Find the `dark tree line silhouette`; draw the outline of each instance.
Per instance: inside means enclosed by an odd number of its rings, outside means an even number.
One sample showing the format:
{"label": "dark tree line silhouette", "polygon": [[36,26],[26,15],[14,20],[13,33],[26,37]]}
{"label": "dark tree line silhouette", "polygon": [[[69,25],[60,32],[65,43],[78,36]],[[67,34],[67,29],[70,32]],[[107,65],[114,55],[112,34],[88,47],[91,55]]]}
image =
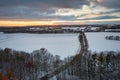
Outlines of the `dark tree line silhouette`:
{"label": "dark tree line silhouette", "polygon": [[[61,64],[62,64],[62,60],[60,60],[60,57],[58,55],[54,56],[48,52],[45,48],[41,48],[40,50],[33,51],[32,53],[28,53],[21,51],[17,51],[7,48],[3,49],[0,49],[0,80],[4,80],[4,78],[5,76],[7,80],[37,80],[42,76],[48,73],[49,72],[53,71],[55,69]],[[9,74],[11,75],[8,75]]]}
{"label": "dark tree line silhouette", "polygon": [[[39,80],[39,78],[47,74],[52,72],[59,67],[64,64],[71,61],[75,56],[68,57],[64,60],[60,60],[60,58],[58,55],[54,56],[50,54],[47,50],[43,48],[39,50],[37,50],[30,54],[25,52],[17,51],[7,48],[4,49],[0,49],[0,80]],[[56,80],[120,80],[120,52],[115,52],[111,51],[107,52],[98,52],[100,53],[88,51],[88,53],[84,56],[80,60],[76,59],[76,62],[72,65],[68,67],[64,70],[62,71],[54,77],[55,79]],[[52,80],[53,78],[49,79]]]}
{"label": "dark tree line silhouette", "polygon": [[[65,75],[64,78],[62,77],[59,79],[57,80],[76,80],[77,77],[77,79],[78,80],[120,80],[120,75],[119,77],[120,73],[120,52],[115,52],[111,51],[107,52],[98,52],[100,53],[94,52],[94,53],[90,51],[89,50],[86,56],[83,56],[82,61],[75,61],[78,63],[73,63],[75,64],[69,67],[69,68],[65,70],[66,75],[72,76],[71,77],[71,79],[67,79],[67,78]],[[68,56],[67,61],[70,61],[74,56],[73,57],[69,57]],[[75,75],[76,77],[74,77]]]}
{"label": "dark tree line silhouette", "polygon": [[115,40],[120,41],[120,36],[114,36],[110,35],[112,36],[106,36],[105,39],[110,40]]}

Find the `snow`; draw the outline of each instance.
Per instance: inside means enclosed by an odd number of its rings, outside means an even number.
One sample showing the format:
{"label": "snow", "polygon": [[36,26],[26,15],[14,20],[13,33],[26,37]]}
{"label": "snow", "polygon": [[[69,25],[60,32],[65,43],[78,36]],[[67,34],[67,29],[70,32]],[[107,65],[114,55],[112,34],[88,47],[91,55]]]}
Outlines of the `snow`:
{"label": "snow", "polygon": [[120,35],[120,33],[108,32],[90,32],[86,33],[86,35],[88,40],[89,46],[89,50],[96,51],[96,52],[105,51],[120,51],[120,41],[112,40],[106,40],[105,37],[107,36],[114,35],[112,36]]}
{"label": "snow", "polygon": [[[63,59],[68,56],[71,56],[76,54],[80,44],[79,45],[78,36],[79,34],[74,33],[70,34],[34,34],[24,33],[20,33],[8,34],[0,33],[0,48],[6,48],[6,47],[21,51],[33,52],[31,51],[35,50],[39,50],[41,48],[45,48],[51,53],[54,55],[60,55],[62,59]],[[89,50],[100,52],[98,51],[120,51],[120,41],[112,40],[106,40],[105,37],[106,36],[114,35],[112,36],[120,35],[120,33],[108,32],[86,32],[86,35],[88,40],[89,46]]]}
{"label": "snow", "polygon": [[91,27],[91,30],[95,30],[94,31],[100,28],[98,27]]}
{"label": "snow", "polygon": [[22,33],[6,34],[0,33],[0,48],[6,48],[6,47],[21,51],[33,52],[31,51],[35,50],[39,50],[41,48],[45,48],[51,53],[54,55],[60,55],[62,59],[68,56],[70,56],[75,55],[79,47],[78,35],[80,34],[36,34]]}

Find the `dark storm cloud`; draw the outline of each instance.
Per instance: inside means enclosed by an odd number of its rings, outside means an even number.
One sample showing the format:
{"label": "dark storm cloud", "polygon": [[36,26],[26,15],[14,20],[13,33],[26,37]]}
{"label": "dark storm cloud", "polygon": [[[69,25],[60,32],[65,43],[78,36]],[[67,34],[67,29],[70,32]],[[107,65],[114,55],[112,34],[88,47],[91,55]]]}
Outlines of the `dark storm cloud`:
{"label": "dark storm cloud", "polygon": [[107,7],[110,8],[120,9],[120,0],[106,0],[101,3],[102,5]]}
{"label": "dark storm cloud", "polygon": [[[49,18],[47,19],[51,18],[49,19],[54,18],[60,18],[60,16],[51,16],[49,15],[55,13],[56,10],[54,9],[65,8],[73,8],[73,9],[82,7],[84,5],[89,5],[89,1],[87,0],[0,0],[0,18],[23,18],[21,19],[25,18],[29,19],[30,18],[37,18],[35,19],[43,18],[41,19],[46,18],[44,19]],[[63,18],[66,19],[64,18],[68,19],[68,17]]]}
{"label": "dark storm cloud", "polygon": [[[58,12],[60,13],[57,15],[54,14],[57,12],[57,9],[81,9],[82,11],[83,5],[87,5],[89,6],[91,1],[92,1],[97,4],[99,4],[95,6],[92,8],[97,8],[95,7],[99,5],[102,6],[107,7],[109,9],[114,8],[114,10],[110,11],[108,10],[107,12],[107,10],[102,12],[101,10],[100,14],[110,14],[120,12],[120,0],[102,0],[100,1],[102,2],[98,2],[101,0],[98,1],[99,0],[0,0],[0,19],[28,19],[45,20],[53,20],[51,19],[60,20],[67,20],[71,21],[73,20],[77,20],[77,16],[74,16],[74,14],[70,15],[58,15],[63,13]],[[93,20],[106,19],[119,18],[116,16],[99,16],[98,14],[98,17],[92,18],[82,19],[85,20]],[[85,13],[83,14],[79,14],[82,15],[78,17],[82,17],[86,15]]]}
{"label": "dark storm cloud", "polygon": [[40,7],[38,8],[46,8],[44,7],[51,8],[55,8],[53,7],[57,8],[55,7],[62,8],[79,8],[81,5],[86,4],[87,4],[88,6],[89,2],[88,0],[0,0],[0,5],[1,7],[10,6],[19,6],[17,5],[21,6],[19,5],[25,6],[29,6],[29,5],[33,7],[38,6]]}
{"label": "dark storm cloud", "polygon": [[90,0],[93,2],[98,4],[99,5],[109,8],[116,9],[120,9],[120,0]]}
{"label": "dark storm cloud", "polygon": [[47,11],[42,9],[36,9],[23,6],[18,6],[16,7],[9,7],[1,8],[0,6],[0,19],[2,17],[6,17],[11,18],[9,17],[14,18],[30,18],[34,17],[35,18],[39,18],[41,16],[47,15],[46,16],[49,14],[51,14],[55,12],[55,11],[51,9],[52,10],[48,9]]}
{"label": "dark storm cloud", "polygon": [[0,8],[0,19],[27,19],[31,20],[29,19],[33,20],[31,19],[42,20],[50,20],[54,19],[59,20],[70,20],[74,18],[75,20],[75,16],[71,15],[72,16],[66,16],[52,15],[53,14],[56,12],[54,9],[48,9],[47,11],[45,10],[36,9],[27,7],[16,7],[12,8]]}

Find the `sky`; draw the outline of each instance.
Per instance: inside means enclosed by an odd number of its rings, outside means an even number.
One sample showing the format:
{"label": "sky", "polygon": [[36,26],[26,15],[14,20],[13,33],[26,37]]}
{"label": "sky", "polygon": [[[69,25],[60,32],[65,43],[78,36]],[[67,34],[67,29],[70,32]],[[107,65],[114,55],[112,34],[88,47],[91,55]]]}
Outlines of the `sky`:
{"label": "sky", "polygon": [[0,0],[0,26],[20,26],[37,25],[66,25],[84,24],[120,24],[120,0]]}

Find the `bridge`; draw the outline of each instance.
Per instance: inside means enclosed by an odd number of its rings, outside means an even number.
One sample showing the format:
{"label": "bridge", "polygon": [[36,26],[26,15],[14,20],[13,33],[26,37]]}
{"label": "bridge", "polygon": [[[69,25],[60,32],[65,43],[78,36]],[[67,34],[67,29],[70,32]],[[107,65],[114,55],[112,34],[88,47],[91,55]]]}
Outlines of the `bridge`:
{"label": "bridge", "polygon": [[86,36],[84,32],[80,32],[79,39],[80,45],[81,47],[79,53],[75,56],[74,57],[71,61],[63,65],[54,71],[45,75],[39,79],[42,80],[48,80],[53,77],[57,75],[68,68],[69,66],[73,65],[78,61],[82,60],[82,57],[87,53],[88,49],[88,42]]}

